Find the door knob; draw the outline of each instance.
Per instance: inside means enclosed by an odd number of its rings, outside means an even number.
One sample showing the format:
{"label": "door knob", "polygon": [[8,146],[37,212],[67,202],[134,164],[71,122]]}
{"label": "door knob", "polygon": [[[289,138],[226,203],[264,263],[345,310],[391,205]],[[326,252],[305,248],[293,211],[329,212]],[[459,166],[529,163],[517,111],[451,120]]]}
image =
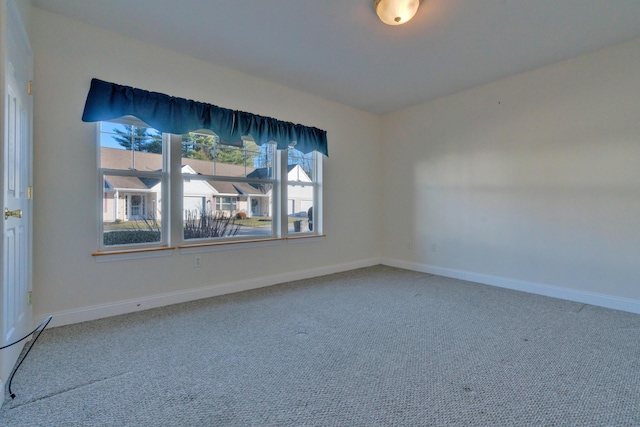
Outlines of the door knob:
{"label": "door knob", "polygon": [[5,208],[4,214],[5,218],[6,221],[10,217],[22,218],[22,210],[18,209],[18,210],[9,211],[8,208]]}

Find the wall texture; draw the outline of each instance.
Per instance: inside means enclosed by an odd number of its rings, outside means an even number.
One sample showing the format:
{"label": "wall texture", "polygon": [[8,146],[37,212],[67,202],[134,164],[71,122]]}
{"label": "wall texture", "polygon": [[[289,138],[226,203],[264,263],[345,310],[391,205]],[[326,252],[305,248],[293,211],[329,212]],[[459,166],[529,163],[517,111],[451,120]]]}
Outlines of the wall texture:
{"label": "wall texture", "polygon": [[383,155],[384,211],[383,258],[387,263],[528,290],[586,300],[581,295],[607,296],[640,309],[640,115],[640,40],[635,40],[397,112],[385,118]]}
{"label": "wall texture", "polygon": [[[198,289],[220,286],[224,292],[379,262],[380,216],[378,206],[380,179],[379,141],[381,130],[378,117],[256,78],[134,40],[34,8],[31,36],[35,54],[34,188],[34,289],[36,318],[51,313],[58,314],[58,324],[86,319],[215,293],[198,293]],[[324,165],[325,238],[303,243],[202,253],[202,268],[193,268],[193,255],[182,255],[177,251],[169,257],[97,263],[91,254],[97,249],[97,219],[96,124],[81,122],[81,114],[92,77],[317,127],[328,130],[329,156]]]}

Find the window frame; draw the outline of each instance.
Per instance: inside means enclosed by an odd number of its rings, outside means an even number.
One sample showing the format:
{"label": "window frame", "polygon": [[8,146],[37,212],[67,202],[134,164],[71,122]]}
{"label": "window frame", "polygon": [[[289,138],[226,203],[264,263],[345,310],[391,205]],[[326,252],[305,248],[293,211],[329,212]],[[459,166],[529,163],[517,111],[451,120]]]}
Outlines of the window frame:
{"label": "window frame", "polygon": [[[157,248],[165,248],[169,246],[170,238],[169,234],[170,208],[168,197],[163,197],[167,194],[165,189],[169,188],[170,169],[168,139],[167,134],[162,133],[162,171],[144,171],[132,169],[115,169],[102,167],[102,150],[101,137],[103,133],[101,123],[111,123],[138,126],[154,129],[134,119],[126,118],[125,119],[96,122],[96,136],[97,148],[96,159],[98,171],[98,253],[107,252],[137,250],[145,250]],[[156,242],[137,243],[117,245],[104,245],[104,238],[105,233],[104,224],[104,218],[108,210],[104,194],[107,189],[105,184],[107,176],[137,177],[138,178],[159,179],[161,187],[160,218],[160,228],[161,236],[160,241]],[[125,205],[129,209],[129,195],[127,195]],[[136,194],[149,193],[144,191],[137,191]],[[117,211],[113,219],[117,221]],[[164,213],[168,213],[168,218]]]}
{"label": "window frame", "polygon": [[[323,236],[323,154],[313,151],[313,175],[310,182],[295,184],[313,187],[313,229],[297,232],[288,232],[288,188],[292,181],[288,181],[288,150],[274,149],[274,172],[271,206],[272,212],[272,234],[263,236],[257,235],[222,237],[199,239],[184,239],[184,197],[183,193],[184,175],[190,175],[189,179],[212,179],[222,181],[245,182],[249,183],[259,181],[254,178],[232,177],[212,175],[201,176],[182,173],[182,155],[181,151],[182,135],[162,133],[162,171],[144,171],[101,168],[101,123],[133,124],[127,120],[96,121],[98,181],[97,203],[98,215],[98,250],[96,256],[112,253],[146,252],[171,248],[172,244],[187,251],[193,248],[198,251],[219,250],[221,246],[238,243],[250,243],[267,244],[274,241],[296,240],[302,238]],[[104,214],[107,210],[104,197],[105,187],[105,179],[107,175],[130,176],[161,179],[161,217],[160,221],[161,237],[160,242],[119,245],[104,245]],[[154,129],[138,121],[135,125]],[[238,247],[238,245],[230,245],[229,249]]]}
{"label": "window frame", "polygon": [[[312,152],[311,156],[313,164],[311,177],[307,175],[311,182],[299,181],[288,181],[289,149],[295,149],[295,144],[291,144],[286,150],[280,150],[281,161],[282,167],[281,172],[285,178],[282,185],[284,203],[282,209],[283,222],[282,220],[283,234],[289,239],[317,236],[323,235],[323,222],[322,177],[323,155],[318,152]],[[308,230],[296,232],[289,232],[288,222],[289,200],[289,186],[293,186],[312,187],[313,201],[312,199],[313,215],[313,230]]]}
{"label": "window frame", "polygon": [[[270,209],[272,213],[271,229],[269,234],[254,234],[235,236],[225,236],[217,237],[184,239],[184,223],[181,224],[179,236],[176,240],[180,248],[196,245],[218,244],[247,241],[271,240],[281,238],[277,219],[273,215],[276,211],[275,201],[280,199],[280,175],[278,174],[279,166],[279,153],[274,144],[268,144],[270,148],[274,163],[273,170],[273,177],[265,178],[247,177],[246,168],[246,158],[244,163],[245,171],[244,176],[215,175],[203,174],[198,173],[197,175],[186,173],[180,173],[182,179],[181,190],[184,190],[184,182],[185,178],[192,180],[201,180],[205,181],[253,184],[267,184],[272,186],[271,195],[271,205]],[[246,155],[246,145],[247,141],[254,141],[249,137],[243,137],[243,149]],[[220,196],[216,196],[216,208],[218,205],[217,197],[225,198],[234,197],[226,193],[220,193]],[[216,173],[218,162],[211,162],[214,173]],[[180,163],[182,168],[182,148],[180,154]],[[236,201],[235,207],[238,207],[238,197],[235,197]],[[180,208],[184,215],[184,206],[181,205]],[[182,194],[179,199],[184,201],[184,194]],[[251,169],[256,169],[252,165]]]}

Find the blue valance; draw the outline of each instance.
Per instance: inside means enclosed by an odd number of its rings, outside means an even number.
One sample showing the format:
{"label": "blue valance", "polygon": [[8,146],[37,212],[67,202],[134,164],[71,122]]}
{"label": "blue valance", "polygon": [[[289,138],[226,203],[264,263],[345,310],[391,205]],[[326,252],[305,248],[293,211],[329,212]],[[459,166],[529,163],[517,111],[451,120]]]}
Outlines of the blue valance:
{"label": "blue valance", "polygon": [[215,132],[223,142],[233,144],[240,141],[242,136],[251,136],[258,145],[273,141],[277,143],[278,149],[286,149],[292,142],[296,142],[295,148],[304,153],[316,151],[328,156],[326,131],[320,129],[282,121],[245,112],[223,108],[218,106],[107,82],[93,78],[91,84],[82,118],[84,122],[107,121],[126,116],[134,116],[161,132],[180,134],[206,129]]}

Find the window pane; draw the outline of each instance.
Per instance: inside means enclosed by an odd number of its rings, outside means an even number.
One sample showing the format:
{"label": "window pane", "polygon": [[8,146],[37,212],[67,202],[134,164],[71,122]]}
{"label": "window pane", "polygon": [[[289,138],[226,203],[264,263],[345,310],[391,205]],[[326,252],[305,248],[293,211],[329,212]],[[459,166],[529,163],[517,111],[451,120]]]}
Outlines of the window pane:
{"label": "window pane", "polygon": [[314,171],[315,167],[314,160],[314,152],[305,154],[292,147],[288,147],[288,181],[293,181],[310,182],[314,180]]}
{"label": "window pane", "polygon": [[[263,179],[271,179],[274,175],[274,144],[265,144],[259,146],[252,141],[244,141],[241,146],[233,146],[220,143],[218,136],[193,133],[182,135],[182,158],[183,172],[216,176],[243,177]],[[194,171],[185,170],[185,166]]]}
{"label": "window pane", "polygon": [[288,167],[287,180],[288,184],[287,189],[287,197],[288,233],[311,232],[317,232],[314,226],[314,209],[316,205],[315,196],[316,180],[316,156],[313,152],[305,154],[297,150],[293,147],[289,147],[287,151],[287,159]]}
{"label": "window pane", "polygon": [[116,176],[105,176],[105,185],[103,193],[103,227],[104,231],[103,242],[105,246],[118,246],[123,245],[157,243],[162,241],[161,208],[160,199],[162,190],[160,180],[152,187],[152,191],[142,191],[138,189],[120,190],[114,189],[114,184],[119,184],[125,181],[130,183],[141,178]]}
{"label": "window pane", "polygon": [[191,179],[187,176],[183,176],[183,205],[184,239],[204,239],[249,236],[272,236],[272,184],[261,182],[232,182],[211,180]]}
{"label": "window pane", "polygon": [[163,170],[162,155],[163,151],[162,134],[153,128],[113,122],[100,122],[100,167],[103,168],[129,170],[129,169],[149,171]]}
{"label": "window pane", "polygon": [[288,233],[313,231],[313,209],[314,203],[313,190],[313,186],[309,185],[288,185],[288,198],[287,202],[288,210]]}

